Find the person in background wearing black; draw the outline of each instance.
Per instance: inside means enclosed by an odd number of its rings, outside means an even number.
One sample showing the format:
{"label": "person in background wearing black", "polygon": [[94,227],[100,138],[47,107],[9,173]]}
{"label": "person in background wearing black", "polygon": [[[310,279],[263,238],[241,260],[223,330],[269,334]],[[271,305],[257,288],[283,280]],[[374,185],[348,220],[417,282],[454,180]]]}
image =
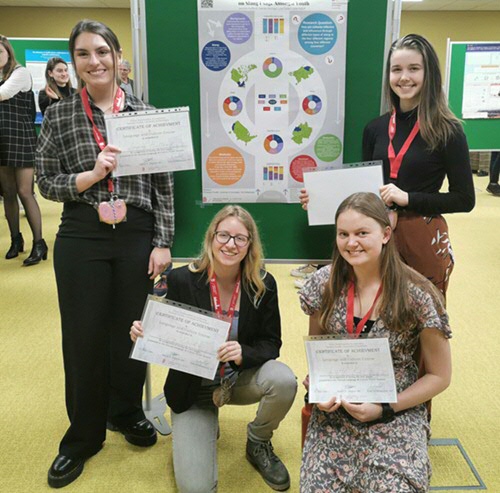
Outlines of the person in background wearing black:
{"label": "person in background wearing black", "polygon": [[41,113],[44,115],[46,110],[49,105],[56,103],[65,98],[70,96],[77,91],[72,87],[67,64],[61,57],[52,57],[47,63],[45,72],[46,84],[45,88],[39,92],[38,100]]}
{"label": "person in background wearing black", "polygon": [[36,143],[37,139],[34,122],[36,112],[31,77],[28,70],[17,63],[13,49],[7,38],[0,35],[0,181],[2,186],[5,215],[7,219],[11,236],[11,245],[5,256],[6,260],[18,257],[19,253],[24,251],[24,240],[20,230],[20,224],[18,195],[24,208],[33,237],[33,247],[29,256],[23,262],[24,267],[38,264],[42,259],[46,261],[48,248],[42,236],[42,221],[40,209],[33,192],[33,184]]}
{"label": "person in background wearing black", "polygon": [[496,196],[500,196],[500,186],[499,182],[500,164],[500,152],[492,152],[490,164],[489,183],[486,189],[491,194]]}

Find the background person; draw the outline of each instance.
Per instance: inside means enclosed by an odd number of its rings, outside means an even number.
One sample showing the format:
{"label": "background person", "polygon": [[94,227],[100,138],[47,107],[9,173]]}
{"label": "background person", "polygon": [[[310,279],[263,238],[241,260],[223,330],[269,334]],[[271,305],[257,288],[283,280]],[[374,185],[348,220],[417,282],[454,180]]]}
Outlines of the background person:
{"label": "background person", "polygon": [[135,94],[134,93],[134,85],[133,80],[128,76],[131,72],[131,67],[130,63],[126,60],[122,59],[119,66],[120,83],[120,87],[126,92],[131,95]]}
{"label": "background person", "polygon": [[[221,365],[224,381],[233,384],[228,403],[235,405],[259,404],[255,419],[247,427],[246,457],[258,470],[267,484],[276,490],[287,490],[291,484],[287,469],[273,451],[271,438],[293,403],[297,386],[295,377],[289,367],[277,360],[281,344],[281,326],[276,282],[271,274],[262,269],[262,248],[256,224],[248,212],[239,206],[226,206],[216,214],[206,233],[200,257],[188,266],[174,269],[168,275],[168,299],[229,316],[232,320],[229,340],[220,347],[217,355]],[[172,411],[174,473],[180,493],[212,492],[217,490],[217,441],[219,408],[213,402],[213,392],[221,386],[220,373],[212,381],[170,369],[164,389],[167,402]],[[141,322],[134,322],[130,332],[132,340],[143,335]]]}
{"label": "background person", "polygon": [[38,97],[39,106],[43,116],[48,106],[57,102],[74,94],[77,90],[72,87],[67,64],[61,57],[52,57],[47,63],[45,73],[46,85],[44,89],[40,90]]}
{"label": "background person", "polygon": [[[451,334],[441,295],[430,282],[402,262],[397,252],[388,215],[382,201],[373,193],[356,193],[344,200],[336,212],[336,238],[331,265],[318,270],[299,293],[302,309],[310,316],[309,335],[331,334],[388,338],[392,357],[398,395],[396,403],[349,403],[334,396],[327,402],[315,405],[309,423],[304,446],[301,470],[301,493],[313,493],[318,491],[403,492],[428,492],[431,470],[427,448],[429,431],[425,402],[447,388],[451,378],[451,359],[448,339]],[[427,371],[425,375],[418,377],[418,368],[413,356],[419,342]]]}
{"label": "background person", "polygon": [[[65,99],[48,108],[42,126],[37,153],[37,175],[40,192],[48,199],[64,203],[62,218],[55,243],[54,264],[61,316],[67,409],[70,425],[60,444],[58,453],[48,472],[49,486],[63,487],[75,480],[82,472],[86,459],[99,452],[106,438],[106,427],[124,434],[127,441],[137,446],[152,446],[157,440],[155,428],[145,418],[142,406],[142,392],[147,365],[129,358],[131,343],[128,332],[130,321],[140,317],[148,294],[152,292],[153,280],[171,260],[170,251],[174,233],[173,181],[170,173],[129,176],[111,180],[110,172],[116,168],[117,147],[106,145],[104,115],[114,112],[138,111],[152,108],[124,92],[118,87],[118,63],[121,53],[119,41],[111,30],[99,21],[83,20],[74,27],[69,40],[69,49],[79,82],[80,96]],[[125,210],[126,203],[126,221],[118,221]],[[117,219],[114,225],[109,224],[110,216]]]}
{"label": "background person", "polygon": [[490,164],[489,179],[489,183],[486,189],[491,194],[496,196],[500,196],[500,186],[499,182],[500,166],[500,152],[496,151],[497,152],[492,152]]}
{"label": "background person", "polygon": [[34,123],[36,113],[31,76],[28,70],[17,63],[13,49],[7,38],[0,34],[0,181],[2,186],[5,215],[7,219],[11,236],[11,245],[5,256],[6,260],[14,258],[24,251],[24,240],[20,230],[20,225],[18,195],[24,208],[33,237],[33,247],[29,256],[22,263],[26,266],[34,265],[47,258],[48,247],[42,237],[42,221],[40,209],[33,193],[33,183],[36,142],[37,138]]}

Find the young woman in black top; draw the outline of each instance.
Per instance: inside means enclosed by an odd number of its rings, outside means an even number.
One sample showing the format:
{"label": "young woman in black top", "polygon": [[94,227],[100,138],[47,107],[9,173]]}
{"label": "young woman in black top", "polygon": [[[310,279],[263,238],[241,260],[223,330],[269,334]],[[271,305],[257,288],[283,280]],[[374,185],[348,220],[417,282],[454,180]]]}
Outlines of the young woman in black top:
{"label": "young woman in black top", "polygon": [[[363,160],[383,160],[385,184],[379,191],[385,204],[395,210],[392,216],[393,224],[397,225],[394,232],[399,252],[406,263],[424,275],[445,294],[454,261],[446,223],[441,213],[468,212],[474,207],[475,197],[467,143],[460,121],[449,111],[442,87],[442,80],[437,55],[431,44],[420,35],[409,34],[393,43],[386,63],[386,96],[390,104],[390,111],[366,125],[363,138]],[[448,192],[439,192],[446,177],[448,181]]]}
{"label": "young woman in black top", "polygon": [[[385,185],[381,187],[380,194],[385,204],[393,210],[391,217],[396,243],[400,254],[406,263],[429,279],[445,295],[454,262],[446,222],[440,214],[456,212],[469,212],[476,204],[467,142],[460,121],[449,111],[442,87],[442,80],[437,55],[431,44],[419,34],[409,34],[393,43],[386,63],[385,91],[390,111],[366,125],[363,137],[363,161],[382,160]],[[303,207],[307,209],[308,195],[303,188],[300,198]],[[448,181],[448,192],[439,192],[446,177]]]}
{"label": "young woman in black top", "polygon": [[72,86],[69,75],[67,63],[60,57],[52,57],[47,63],[45,72],[45,76],[47,84],[39,93],[38,99],[39,105],[42,115],[44,115],[48,106],[74,94],[76,91]]}

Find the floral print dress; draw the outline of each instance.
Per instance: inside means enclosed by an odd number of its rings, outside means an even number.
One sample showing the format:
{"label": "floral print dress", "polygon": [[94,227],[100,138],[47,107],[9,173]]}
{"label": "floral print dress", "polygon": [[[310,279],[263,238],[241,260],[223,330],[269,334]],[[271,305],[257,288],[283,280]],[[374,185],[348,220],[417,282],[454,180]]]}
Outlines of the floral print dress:
{"label": "floral print dress", "polygon": [[[391,423],[362,423],[352,417],[342,408],[332,413],[321,412],[315,405],[310,420],[304,445],[300,478],[300,493],[328,493],[335,492],[368,493],[385,492],[396,493],[428,491],[431,471],[427,448],[430,432],[425,405],[422,404],[398,414]],[[375,320],[368,337],[388,337],[392,355],[397,389],[399,393],[417,380],[417,365],[413,358],[421,331],[426,328],[439,329],[447,339],[451,337],[448,317],[442,305],[436,303],[429,293],[410,282],[409,288],[411,299],[418,317],[418,325],[411,330],[400,332],[390,331],[380,319]],[[313,315],[320,307],[324,288],[329,278],[331,265],[317,271],[300,291],[301,307],[306,314]],[[347,296],[339,298],[326,332],[333,334],[347,334],[346,328]]]}

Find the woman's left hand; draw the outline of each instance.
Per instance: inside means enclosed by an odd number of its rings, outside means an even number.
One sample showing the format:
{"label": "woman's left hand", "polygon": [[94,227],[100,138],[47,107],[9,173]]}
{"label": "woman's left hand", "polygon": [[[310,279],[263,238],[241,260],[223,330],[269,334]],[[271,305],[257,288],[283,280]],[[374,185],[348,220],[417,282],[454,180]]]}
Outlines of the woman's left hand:
{"label": "woman's left hand", "polygon": [[406,207],[409,203],[408,193],[403,191],[392,183],[382,186],[380,189],[380,194],[382,199],[386,205],[390,207],[395,204],[402,207]]}
{"label": "woman's left hand", "polygon": [[171,255],[170,248],[166,248],[154,247],[150,255],[148,269],[149,279],[153,280],[160,274],[164,271],[167,266],[171,263]]}
{"label": "woman's left hand", "polygon": [[342,405],[347,412],[353,417],[359,421],[365,423],[379,419],[382,415],[382,408],[381,404],[369,403],[355,404],[344,401],[342,401]]}
{"label": "woman's left hand", "polygon": [[217,353],[217,357],[220,361],[225,363],[230,361],[234,361],[237,366],[240,366],[242,362],[242,349],[240,344],[236,341],[228,341],[221,345]]}

